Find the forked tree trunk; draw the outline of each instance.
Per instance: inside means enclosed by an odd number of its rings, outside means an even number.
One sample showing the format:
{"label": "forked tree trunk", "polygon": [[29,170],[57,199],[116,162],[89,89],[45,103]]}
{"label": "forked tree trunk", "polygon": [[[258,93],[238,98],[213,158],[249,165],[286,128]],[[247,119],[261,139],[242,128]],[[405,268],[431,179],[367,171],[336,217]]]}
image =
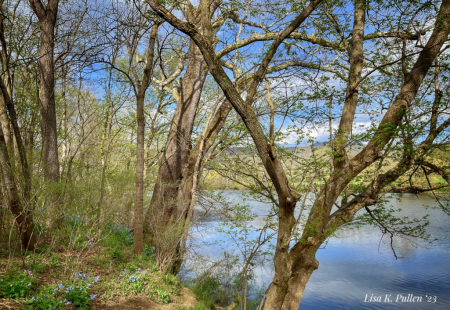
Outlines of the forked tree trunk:
{"label": "forked tree trunk", "polygon": [[184,206],[182,219],[183,223],[182,237],[177,247],[175,261],[172,270],[173,274],[178,274],[181,268],[186,248],[187,237],[187,233],[190,226],[190,222],[193,210],[195,206],[196,189],[202,172],[201,170],[203,158],[213,144],[215,138],[224,125],[225,122],[232,107],[228,100],[225,100],[221,105],[211,122],[207,126],[200,140],[190,153],[188,161],[183,170],[182,176],[183,176],[179,189],[178,198],[179,201],[188,201]]}
{"label": "forked tree trunk", "polygon": [[[181,84],[180,95],[175,114],[172,121],[164,153],[159,168],[157,180],[154,188],[150,206],[145,218],[145,224],[146,230],[150,233],[157,252],[166,252],[167,256],[175,255],[176,248],[180,238],[182,229],[176,229],[185,223],[182,222],[187,200],[183,198],[183,201],[178,201],[179,195],[179,188],[182,177],[183,169],[188,161],[191,148],[191,138],[195,117],[203,86],[207,74],[206,65],[196,45],[191,40],[188,52],[188,62],[187,69]],[[163,238],[160,237],[165,234]]]}
{"label": "forked tree trunk", "polygon": [[[352,180],[371,164],[382,156],[382,149],[395,137],[396,129],[417,93],[424,78],[447,38],[450,31],[450,0],[443,0],[435,24],[435,28],[425,47],[421,52],[411,71],[406,77],[399,93],[381,121],[373,137],[361,152],[350,160],[342,147],[349,137],[357,103],[358,81],[363,58],[357,55],[362,44],[358,37],[363,35],[366,4],[366,0],[356,0],[353,39],[353,46],[355,59],[351,59],[351,65],[347,96],[344,104],[343,115],[344,122],[340,124],[338,140],[333,142],[339,159],[335,161],[335,169],[325,184],[312,207],[300,241],[295,244],[289,252],[289,246],[295,221],[294,215],[295,205],[299,196],[290,186],[282,166],[264,134],[255,112],[251,107],[258,85],[264,77],[269,64],[282,41],[298,27],[322,1],[312,0],[302,13],[295,18],[289,26],[276,37],[255,75],[246,97],[244,101],[223,69],[213,50],[212,44],[194,25],[181,21],[165,9],[161,4],[154,0],[147,0],[155,11],[175,27],[191,37],[200,48],[210,71],[245,124],[251,135],[266,170],[277,192],[279,203],[278,207],[279,225],[274,261],[275,275],[267,293],[267,298],[264,309],[297,309],[302,297],[305,286],[311,274],[318,266],[315,254],[318,248],[335,229],[347,221],[351,221],[356,211],[367,205],[375,202],[372,196],[357,196],[349,206],[343,206],[330,217],[331,209],[341,193]],[[203,16],[203,30],[211,26],[209,19]]]}
{"label": "forked tree trunk", "polygon": [[[376,186],[372,183],[368,186],[366,191],[336,212],[331,215],[332,208],[339,196],[348,185],[350,181],[380,157],[381,151],[384,147],[395,135],[395,129],[401,121],[405,111],[416,95],[422,82],[450,32],[450,0],[444,0],[436,20],[435,28],[426,45],[405,80],[394,102],[384,116],[372,139],[360,153],[350,160],[345,153],[345,144],[350,134],[349,123],[353,123],[353,118],[357,101],[357,89],[361,75],[362,61],[362,39],[364,26],[364,13],[366,6],[366,0],[356,0],[355,5],[355,17],[353,39],[351,66],[346,100],[344,104],[343,114],[348,113],[346,122],[340,124],[339,132],[334,141],[335,148],[339,148],[336,153],[342,160],[335,160],[335,169],[325,184],[312,207],[300,241],[289,252],[285,266],[275,264],[276,271],[274,279],[267,292],[267,299],[264,309],[298,309],[307,282],[311,274],[318,266],[315,254],[320,246],[338,227],[352,220],[356,212],[365,206],[375,203],[377,190],[392,182],[409,169],[411,163],[407,164],[408,160],[403,160],[398,164],[401,168],[380,176]],[[392,128],[389,132],[385,130],[387,124]],[[277,272],[277,267],[281,269],[285,273]],[[288,274],[288,282],[283,276]],[[281,277],[285,281],[278,281]]]}

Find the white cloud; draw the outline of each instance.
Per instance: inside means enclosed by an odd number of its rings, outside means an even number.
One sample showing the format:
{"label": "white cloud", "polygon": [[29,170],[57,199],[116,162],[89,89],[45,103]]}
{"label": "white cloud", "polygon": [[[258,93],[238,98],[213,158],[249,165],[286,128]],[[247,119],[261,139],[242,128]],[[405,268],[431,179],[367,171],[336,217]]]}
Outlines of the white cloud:
{"label": "white cloud", "polygon": [[[297,144],[299,137],[299,132],[303,133],[305,137],[314,139],[315,140],[321,142],[329,141],[330,133],[330,129],[328,124],[324,124],[319,126],[306,126],[302,128],[297,132],[291,130],[285,129],[281,132],[287,136],[281,140],[281,144],[288,145]],[[372,126],[373,122],[367,121],[361,122],[354,122],[352,132],[354,134],[360,134],[365,132]],[[339,123],[333,121],[332,126],[333,133],[338,129]]]}

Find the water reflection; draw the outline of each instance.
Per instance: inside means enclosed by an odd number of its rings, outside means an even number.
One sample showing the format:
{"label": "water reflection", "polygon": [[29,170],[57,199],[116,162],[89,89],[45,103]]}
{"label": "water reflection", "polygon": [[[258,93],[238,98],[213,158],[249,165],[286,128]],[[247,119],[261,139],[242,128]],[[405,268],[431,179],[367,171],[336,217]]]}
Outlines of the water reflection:
{"label": "water reflection", "polygon": [[[396,260],[390,247],[389,237],[383,237],[378,228],[366,226],[358,229],[345,228],[332,237],[324,248],[318,251],[317,256],[321,266],[313,274],[306,288],[300,309],[449,309],[450,303],[450,217],[432,206],[436,206],[432,196],[405,194],[400,202],[392,195],[389,202],[396,208],[403,208],[401,215],[419,218],[429,213],[430,224],[427,229],[432,238],[439,238],[431,245],[424,241],[413,243],[403,239],[396,239],[394,244],[398,255],[404,258]],[[217,219],[209,218],[209,225],[193,229],[193,237],[192,242],[196,242],[197,252],[213,261],[221,258],[224,249],[230,252],[237,251],[235,244],[217,231]],[[270,283],[273,273],[273,267],[271,263],[255,270],[257,281],[266,286]],[[257,202],[251,202],[253,211],[261,215],[250,224],[261,227],[263,224],[263,216],[270,212],[268,205]],[[406,295],[422,296],[422,302],[395,302],[398,294]],[[226,196],[239,202],[241,192],[229,191]],[[371,303],[363,302],[372,296],[381,296],[382,303]],[[427,303],[426,296],[436,296],[437,303]],[[392,302],[385,302],[386,298],[390,294]],[[427,210],[424,206],[429,205]]]}

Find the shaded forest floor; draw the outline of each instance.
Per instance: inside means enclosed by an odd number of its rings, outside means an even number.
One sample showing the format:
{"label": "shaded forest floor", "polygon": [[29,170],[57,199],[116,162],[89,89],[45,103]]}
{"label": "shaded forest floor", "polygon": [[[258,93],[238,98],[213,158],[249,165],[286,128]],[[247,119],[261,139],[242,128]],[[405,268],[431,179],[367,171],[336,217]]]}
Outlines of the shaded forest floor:
{"label": "shaded forest floor", "polygon": [[195,294],[181,283],[178,278],[170,274],[163,274],[158,269],[150,247],[146,247],[143,255],[137,256],[132,253],[132,234],[128,229],[117,226],[108,227],[100,238],[94,238],[94,234],[83,226],[71,225],[66,230],[54,232],[40,233],[40,240],[36,251],[21,255],[13,241],[6,242],[6,233],[0,242],[0,309],[94,309],[125,309],[202,310],[211,309],[204,301],[198,301]]}

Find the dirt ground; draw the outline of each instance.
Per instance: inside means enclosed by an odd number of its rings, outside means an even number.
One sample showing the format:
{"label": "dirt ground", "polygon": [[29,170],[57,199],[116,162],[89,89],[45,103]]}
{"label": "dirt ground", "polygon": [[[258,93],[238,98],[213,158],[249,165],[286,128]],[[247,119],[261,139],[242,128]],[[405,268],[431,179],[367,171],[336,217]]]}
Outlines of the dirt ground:
{"label": "dirt ground", "polygon": [[[177,310],[184,307],[187,310],[189,310],[190,306],[196,306],[198,303],[192,291],[185,287],[181,289],[180,295],[174,297],[172,301],[167,304],[155,302],[146,297],[139,296],[131,297],[117,297],[111,300],[106,301],[106,303],[99,300],[95,301],[90,308],[92,310]],[[22,305],[19,300],[9,299],[0,299],[0,310],[16,310],[22,309]],[[79,309],[71,305],[65,307],[66,310]]]}

